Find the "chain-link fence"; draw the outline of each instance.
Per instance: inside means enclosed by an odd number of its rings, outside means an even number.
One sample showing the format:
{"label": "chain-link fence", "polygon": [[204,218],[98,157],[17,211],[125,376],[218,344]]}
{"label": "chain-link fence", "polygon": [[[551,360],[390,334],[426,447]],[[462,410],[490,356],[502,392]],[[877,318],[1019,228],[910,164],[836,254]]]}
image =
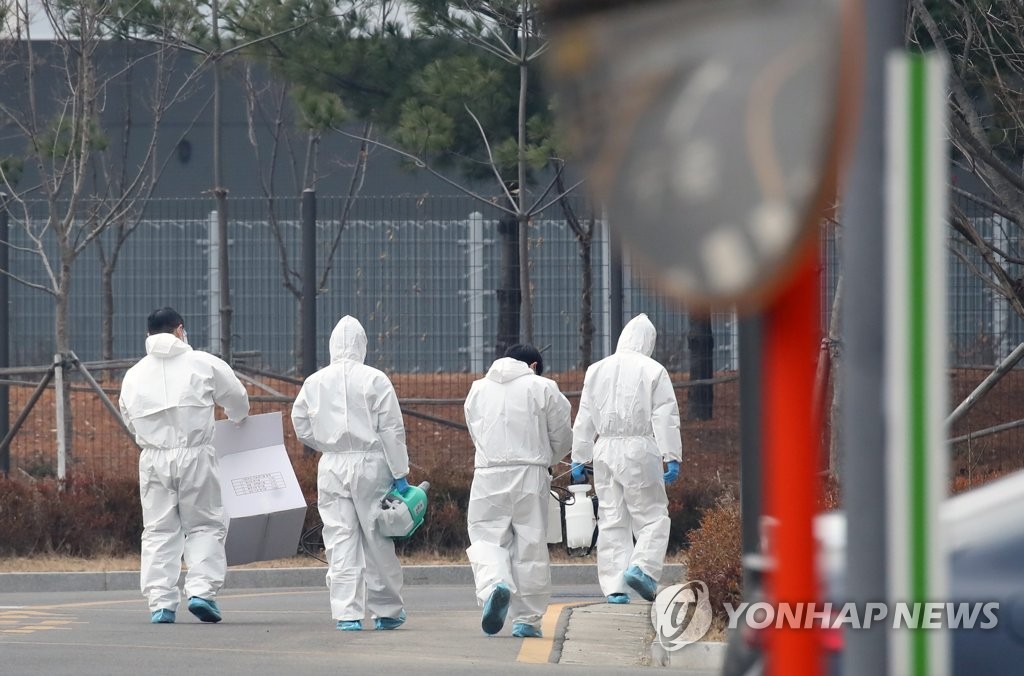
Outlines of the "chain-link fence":
{"label": "chain-link fence", "polygon": [[[510,340],[501,313],[517,297],[508,295],[509,280],[518,280],[514,237],[498,210],[467,197],[319,198],[317,206],[317,364],[328,362],[327,339],[337,319],[348,313],[363,322],[369,338],[367,362],[389,373],[412,415],[407,415],[411,452],[417,464],[468,467],[472,458],[470,438],[461,430],[461,402],[469,387]],[[191,344],[218,352],[219,314],[216,219],[208,200],[151,200],[137,217],[109,275],[111,292],[105,301],[103,260],[111,261],[118,231],[112,227],[84,250],[73,264],[70,310],[71,346],[84,361],[138,357],[143,349],[146,315],[157,306],[173,305],[185,318]],[[258,374],[297,376],[299,363],[300,199],[232,199],[229,203],[234,356],[263,387],[249,384],[252,395],[294,394],[296,385]],[[534,342],[544,349],[546,370],[569,392],[580,390],[584,366],[614,350],[610,266],[614,254],[603,223],[581,203],[573,203],[582,225],[574,232],[558,204],[533,218],[530,227],[529,267],[533,302]],[[646,311],[659,329],[655,356],[682,382],[690,369],[690,321],[685,309],[648,290],[645,274],[631,267],[627,256],[623,264],[621,321]],[[72,398],[73,435],[70,446],[79,471],[132,472],[136,451],[92,393],[82,392]],[[54,300],[40,290],[16,284],[11,286],[11,363],[19,367],[53,361]],[[11,209],[11,273],[24,282],[47,287],[58,251],[46,228],[46,204],[17,204]],[[12,467],[35,474],[46,473],[54,464],[52,392],[44,397],[11,447]],[[714,384],[713,420],[693,423],[693,447],[707,426],[723,454],[735,452],[738,413],[734,380]],[[736,322],[730,313],[711,316],[713,372],[735,373],[738,364]],[[115,399],[121,371],[107,367],[96,374]],[[30,387],[15,387],[11,403],[12,419],[18,412]],[[104,350],[102,326],[106,312],[111,331]],[[286,403],[260,403],[261,408],[288,411]],[[680,403],[685,413],[688,393],[680,388]],[[43,232],[37,243],[27,234]]]}
{"label": "chain-link fence", "polygon": [[[337,319],[349,313],[364,323],[369,339],[367,362],[390,373],[406,408],[412,461],[422,467],[468,468],[472,460],[471,442],[462,428],[461,403],[470,386],[508,341],[507,309],[519,309],[508,284],[518,279],[515,234],[499,210],[467,197],[320,197],[317,202],[317,364],[327,363],[327,338]],[[735,473],[738,438],[738,345],[735,316],[728,312],[712,314],[710,346],[684,308],[650,290],[649,278],[625,257],[622,269],[622,318],[612,317],[614,251],[603,222],[582,202],[572,202],[580,224],[575,230],[558,204],[531,220],[529,266],[534,312],[534,342],[544,349],[547,370],[568,393],[580,390],[584,366],[614,350],[614,328],[638,312],[648,312],[659,331],[655,355],[681,384],[689,377],[693,346],[711,347],[713,407],[709,421],[688,414],[690,387],[678,389],[687,452]],[[157,306],[173,305],[186,319],[191,344],[218,352],[219,312],[216,223],[210,200],[150,200],[139,214],[127,215],[120,227],[133,230],[117,251],[117,227],[111,227],[74,260],[69,306],[71,346],[84,361],[137,358],[143,350],[146,315]],[[229,203],[231,279],[235,357],[248,376],[251,395],[273,400],[294,395],[299,371],[300,199],[231,199]],[[955,402],[967,394],[999,360],[1024,339],[1024,322],[986,280],[984,263],[976,250],[955,235],[951,241],[949,344]],[[75,471],[109,474],[135,472],[135,447],[79,375],[71,371],[73,434],[69,442]],[[10,273],[20,281],[46,287],[59,263],[46,203],[13,204],[10,214]],[[54,297],[24,284],[10,284],[11,366],[47,365],[54,359]],[[10,447],[11,471],[38,476],[56,471],[54,405],[52,390],[45,393]],[[954,429],[957,436],[1022,418],[1015,410],[1018,375],[1016,371]],[[967,467],[989,454],[1007,465],[1024,465],[1018,428],[955,446]],[[1009,256],[1020,247],[1016,231],[979,201],[960,196],[957,204],[978,231]],[[839,273],[840,227],[824,228],[822,279],[825,326]],[[26,374],[11,388],[10,418],[17,417],[39,375]],[[123,369],[108,367],[94,373],[114,400]],[[290,407],[281,401],[255,401],[254,411],[279,410],[287,416]],[[102,211],[96,205],[80,204],[83,234],[89,230],[88,215]],[[290,452],[302,453],[289,435]],[[104,316],[110,326],[105,347]]]}

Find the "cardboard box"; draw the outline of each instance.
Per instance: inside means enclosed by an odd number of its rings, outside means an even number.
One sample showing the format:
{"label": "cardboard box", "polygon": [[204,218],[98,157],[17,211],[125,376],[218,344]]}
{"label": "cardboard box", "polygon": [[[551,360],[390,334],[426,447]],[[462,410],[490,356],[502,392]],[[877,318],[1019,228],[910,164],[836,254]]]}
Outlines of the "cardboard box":
{"label": "cardboard box", "polygon": [[285,448],[280,412],[249,416],[241,425],[225,420],[215,424],[214,444],[219,459],[222,496],[228,528],[226,548],[228,566],[293,556],[297,553],[307,507]]}

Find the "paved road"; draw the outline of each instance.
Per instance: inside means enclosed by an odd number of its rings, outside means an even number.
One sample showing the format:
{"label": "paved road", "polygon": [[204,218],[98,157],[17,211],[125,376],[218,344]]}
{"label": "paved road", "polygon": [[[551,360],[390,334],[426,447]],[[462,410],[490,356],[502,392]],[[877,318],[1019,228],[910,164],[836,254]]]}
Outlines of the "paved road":
{"label": "paved road", "polygon": [[[537,639],[514,639],[509,626],[495,638],[483,635],[479,627],[479,610],[466,586],[407,587],[405,591],[409,620],[402,629],[390,632],[337,632],[328,610],[325,588],[226,590],[218,597],[226,620],[219,625],[204,625],[182,609],[175,625],[150,625],[148,611],[138,592],[0,594],[0,673],[7,675],[82,675],[135,676],[139,674],[206,673],[218,676],[265,676],[282,673],[300,675],[351,673],[387,674],[410,669],[416,676],[493,673],[634,673],[646,671],[643,667],[616,670],[583,666],[524,663],[542,652]],[[553,604],[600,599],[596,586],[557,587]]]}

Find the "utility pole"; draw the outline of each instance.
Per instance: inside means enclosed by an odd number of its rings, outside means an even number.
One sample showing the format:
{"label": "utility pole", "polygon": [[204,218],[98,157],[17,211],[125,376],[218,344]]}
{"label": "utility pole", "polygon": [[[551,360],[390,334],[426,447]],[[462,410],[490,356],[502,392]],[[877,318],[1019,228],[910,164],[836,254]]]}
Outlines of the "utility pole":
{"label": "utility pole", "polygon": [[[842,201],[844,206],[843,265],[851,276],[846,293],[843,324],[844,365],[842,383],[843,416],[841,430],[843,461],[843,493],[847,524],[846,600],[862,606],[886,598],[888,579],[886,541],[887,536],[885,483],[883,479],[887,433],[883,409],[885,402],[885,277],[885,157],[886,58],[892,50],[902,48],[906,2],[890,0],[864,0],[865,33],[864,86],[855,156]],[[843,674],[888,674],[888,637],[883,622],[868,628],[844,633]]]}

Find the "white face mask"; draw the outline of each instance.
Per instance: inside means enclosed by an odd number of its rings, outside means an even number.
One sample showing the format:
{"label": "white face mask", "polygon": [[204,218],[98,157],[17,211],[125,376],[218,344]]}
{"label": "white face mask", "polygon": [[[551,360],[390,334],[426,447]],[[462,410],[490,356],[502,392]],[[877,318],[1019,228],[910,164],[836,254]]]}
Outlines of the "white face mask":
{"label": "white face mask", "polygon": [[189,344],[187,331],[186,331],[183,326],[181,333],[181,340],[187,345]]}

